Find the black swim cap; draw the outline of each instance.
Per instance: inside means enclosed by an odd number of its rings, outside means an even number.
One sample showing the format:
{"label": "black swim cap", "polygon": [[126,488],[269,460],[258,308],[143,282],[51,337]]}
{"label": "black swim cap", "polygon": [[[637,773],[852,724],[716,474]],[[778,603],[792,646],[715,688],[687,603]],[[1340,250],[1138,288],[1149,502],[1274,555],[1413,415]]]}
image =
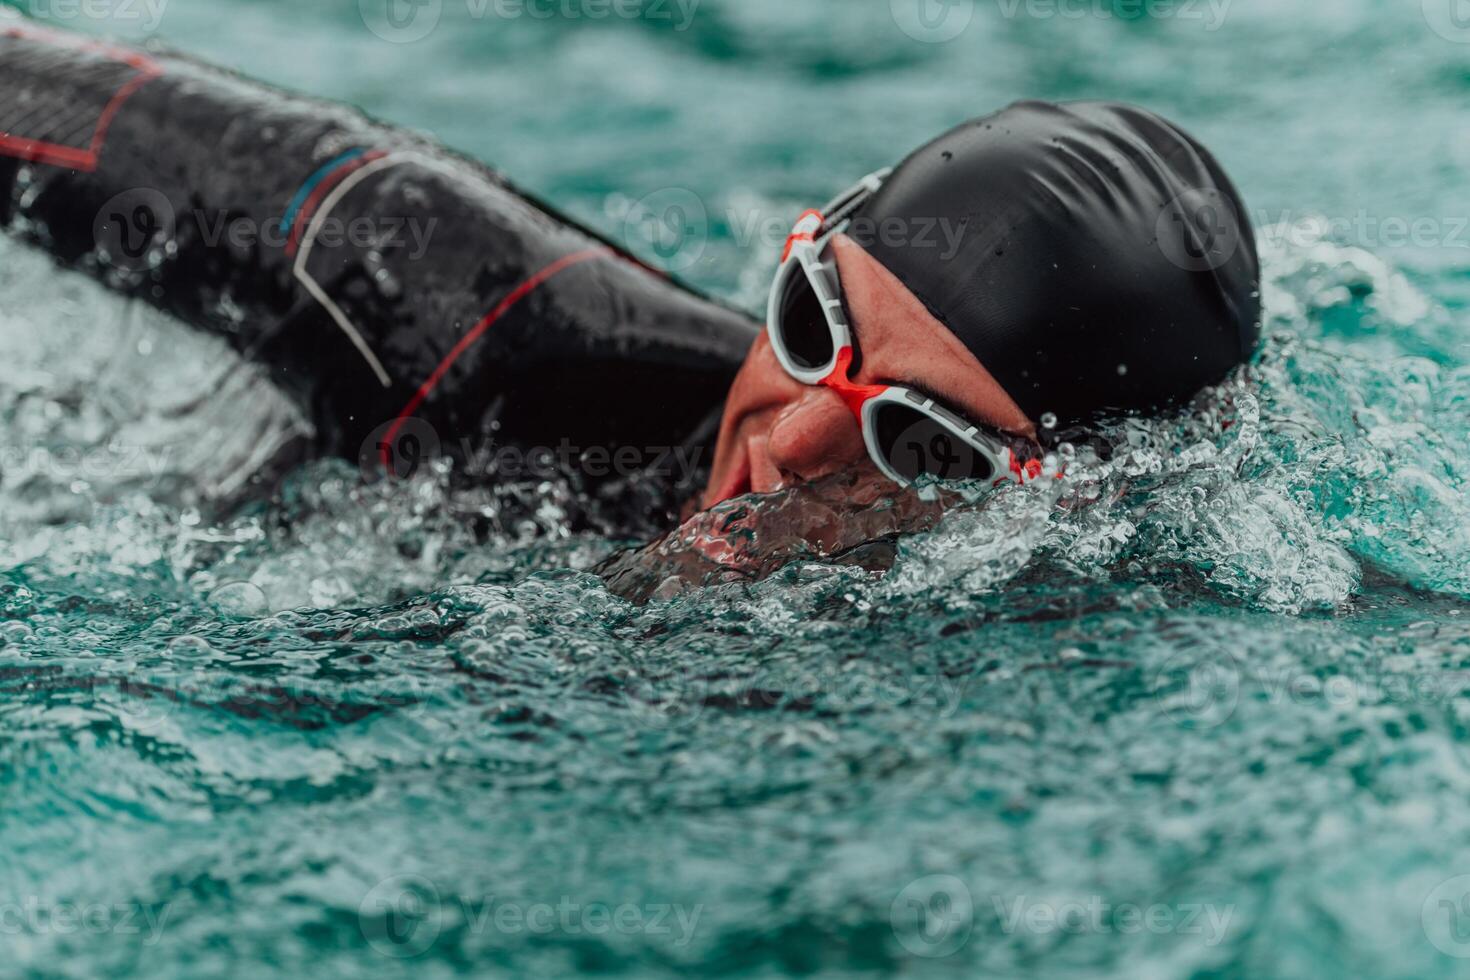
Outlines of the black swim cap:
{"label": "black swim cap", "polygon": [[1259,335],[1259,268],[1253,233],[1238,193],[1210,153],[1192,138],[1159,116],[1135,107],[1105,102],[1049,103],[1029,100],[957,127],[910,154],[855,216],[849,233],[896,276],[965,344],[1033,420],[1052,412],[1062,424],[1080,423],[1108,410],[1146,411],[1180,403],[1251,357]]}

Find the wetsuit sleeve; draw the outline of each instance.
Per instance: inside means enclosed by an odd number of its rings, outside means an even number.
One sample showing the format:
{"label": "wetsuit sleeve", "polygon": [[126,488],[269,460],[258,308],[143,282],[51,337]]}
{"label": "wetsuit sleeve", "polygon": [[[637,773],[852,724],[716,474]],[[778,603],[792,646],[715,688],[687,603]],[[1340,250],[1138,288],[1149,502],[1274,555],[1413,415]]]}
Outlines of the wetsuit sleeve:
{"label": "wetsuit sleeve", "polygon": [[527,197],[485,166],[454,155],[423,137],[374,122],[351,109],[274,90],[181,56],[101,44],[24,24],[0,28],[0,222],[57,256],[167,310],[262,363],[308,411],[324,451],[356,457],[364,445],[415,418],[431,426],[446,453],[494,441],[505,444],[647,449],[686,441],[716,410],[757,328],[749,319],[655,274],[600,238]]}

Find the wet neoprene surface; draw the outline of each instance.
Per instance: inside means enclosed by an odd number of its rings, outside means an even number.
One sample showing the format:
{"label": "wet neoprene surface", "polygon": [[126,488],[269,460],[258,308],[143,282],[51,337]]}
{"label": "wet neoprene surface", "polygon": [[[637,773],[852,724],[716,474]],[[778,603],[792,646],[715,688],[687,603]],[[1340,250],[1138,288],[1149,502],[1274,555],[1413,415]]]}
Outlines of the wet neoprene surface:
{"label": "wet neoprene surface", "polygon": [[491,423],[501,444],[649,449],[686,442],[717,410],[758,326],[745,317],[676,285],[520,193],[493,172],[409,133],[372,122],[346,107],[286,94],[180,56],[91,44],[73,36],[28,28],[0,32],[0,206],[0,220],[58,256],[211,332],[259,361],[307,408],[324,451],[355,457],[400,416],[423,419],[449,454],[483,447]]}
{"label": "wet neoprene surface", "polygon": [[897,276],[970,348],[1034,421],[1050,411],[1063,423],[1085,421],[1106,409],[1149,410],[1185,400],[1251,356],[1259,334],[1258,260],[1247,217],[1233,186],[1208,151],[1162,118],[1135,107],[1097,102],[1058,104],[1029,101],[960,125],[910,154],[855,218],[852,235]]}

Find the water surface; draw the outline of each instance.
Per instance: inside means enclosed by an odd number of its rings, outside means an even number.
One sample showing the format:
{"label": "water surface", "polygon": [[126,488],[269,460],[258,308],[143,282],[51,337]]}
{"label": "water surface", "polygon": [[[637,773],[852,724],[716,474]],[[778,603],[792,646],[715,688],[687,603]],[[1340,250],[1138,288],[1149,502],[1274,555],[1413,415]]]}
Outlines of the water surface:
{"label": "water surface", "polygon": [[[1469,47],[1413,2],[1232,2],[1223,19],[1032,16],[1029,6],[981,2],[958,38],[926,44],[901,31],[887,3],[703,2],[685,31],[665,19],[476,18],[461,0],[445,0],[438,29],[413,44],[384,43],[351,4],[175,0],[157,26],[166,42],[289,87],[351,101],[495,164],[531,190],[703,288],[755,309],[780,243],[758,233],[947,126],[1021,96],[1127,98],[1176,118],[1218,151],[1262,224],[1267,336],[1261,358],[1196,414],[1116,429],[1126,451],[1061,486],[1010,489],[901,542],[892,574],[802,562],[755,586],[721,586],[638,608],[613,596],[586,570],[623,543],[572,532],[556,489],[454,490],[442,471],[396,486],[369,485],[346,463],[305,463],[241,508],[224,508],[267,448],[290,443],[299,429],[290,408],[218,346],[7,241],[0,248],[0,883],[0,936],[8,969],[36,975],[527,975],[1456,976],[1470,948],[1470,672],[1470,370],[1466,356]],[[694,199],[704,222],[669,225],[660,204]],[[75,22],[50,11],[52,22],[137,36],[138,24]]]}

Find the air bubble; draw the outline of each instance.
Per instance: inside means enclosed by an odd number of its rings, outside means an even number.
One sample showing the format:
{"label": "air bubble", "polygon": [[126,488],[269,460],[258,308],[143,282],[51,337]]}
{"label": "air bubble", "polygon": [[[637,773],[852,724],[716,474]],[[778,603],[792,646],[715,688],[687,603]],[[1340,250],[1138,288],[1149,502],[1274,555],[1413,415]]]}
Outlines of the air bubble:
{"label": "air bubble", "polygon": [[256,616],[265,614],[268,610],[266,596],[260,588],[252,583],[243,581],[224,584],[214,589],[209,596],[209,602],[227,613],[240,616]]}
{"label": "air bubble", "polygon": [[200,637],[192,635],[181,635],[170,640],[167,647],[170,655],[190,659],[206,659],[212,657],[215,652],[213,648],[207,641]]}

